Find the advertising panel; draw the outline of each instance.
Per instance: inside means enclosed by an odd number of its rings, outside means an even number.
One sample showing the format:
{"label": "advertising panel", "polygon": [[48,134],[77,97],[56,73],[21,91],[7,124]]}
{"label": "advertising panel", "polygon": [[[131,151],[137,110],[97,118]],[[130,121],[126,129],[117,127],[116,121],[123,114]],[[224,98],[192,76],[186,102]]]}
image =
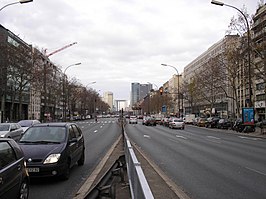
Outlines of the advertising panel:
{"label": "advertising panel", "polygon": [[242,116],[243,124],[246,125],[254,125],[254,108],[242,108]]}

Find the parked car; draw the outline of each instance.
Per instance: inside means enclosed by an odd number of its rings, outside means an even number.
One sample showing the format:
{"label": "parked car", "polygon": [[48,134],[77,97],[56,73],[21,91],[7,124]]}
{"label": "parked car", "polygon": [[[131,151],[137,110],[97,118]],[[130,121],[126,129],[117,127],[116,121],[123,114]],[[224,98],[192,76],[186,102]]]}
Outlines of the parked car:
{"label": "parked car", "polygon": [[169,128],[175,129],[173,128],[177,129],[176,128],[180,129],[184,129],[185,128],[185,124],[182,118],[171,118],[169,121]]}
{"label": "parked car", "polygon": [[197,124],[198,127],[205,127],[205,125],[207,121],[207,119],[205,118],[199,118]]}
{"label": "parked car", "polygon": [[15,140],[16,141],[18,141],[22,135],[23,134],[23,130],[21,126],[17,123],[1,123],[0,126],[0,138],[11,138]]}
{"label": "parked car", "polygon": [[220,119],[219,117],[211,117],[207,118],[207,120],[205,124],[205,127],[210,128],[216,128],[218,123]]}
{"label": "parked car", "polygon": [[164,117],[166,118],[163,118],[161,123],[162,123],[163,126],[168,127],[169,125],[169,119],[171,118],[168,117]]}
{"label": "parked car", "polygon": [[27,171],[26,171],[24,155],[18,144],[12,139],[8,138],[1,138],[0,141],[0,199],[16,199],[18,198],[23,199],[27,199],[29,195],[29,177]]}
{"label": "parked car", "polygon": [[130,116],[129,120],[129,124],[137,124],[138,123],[137,116]]}
{"label": "parked car", "polygon": [[84,138],[81,129],[74,123],[44,123],[42,124],[37,124],[28,129],[21,138],[18,142],[23,151],[25,155],[27,165],[27,169],[30,177],[41,177],[58,176],[62,179],[67,180],[70,174],[70,169],[74,166],[76,162],[80,165],[84,165],[85,155],[85,151]]}
{"label": "parked car", "polygon": [[22,128],[24,132],[30,127],[36,124],[40,124],[41,122],[38,120],[22,120],[18,122],[19,124]]}
{"label": "parked car", "polygon": [[228,129],[232,127],[233,126],[231,121],[225,118],[221,118],[218,122],[217,124],[217,128],[222,129]]}

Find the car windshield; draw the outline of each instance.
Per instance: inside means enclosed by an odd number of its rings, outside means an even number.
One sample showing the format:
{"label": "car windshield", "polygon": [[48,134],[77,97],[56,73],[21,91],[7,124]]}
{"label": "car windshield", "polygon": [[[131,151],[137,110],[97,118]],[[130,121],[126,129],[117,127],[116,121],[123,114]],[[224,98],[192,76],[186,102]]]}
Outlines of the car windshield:
{"label": "car windshield", "polygon": [[10,127],[10,125],[8,124],[3,124],[1,125],[0,126],[0,131],[8,131]]}
{"label": "car windshield", "polygon": [[27,130],[20,140],[20,142],[42,142],[40,143],[47,142],[59,142],[59,143],[64,141],[66,136],[66,131],[65,127],[54,127],[48,126],[50,127],[44,126],[46,127],[33,127]]}
{"label": "car windshield", "polygon": [[32,126],[33,122],[34,121],[28,120],[23,120],[19,122],[17,123],[19,123],[21,127],[28,127]]}

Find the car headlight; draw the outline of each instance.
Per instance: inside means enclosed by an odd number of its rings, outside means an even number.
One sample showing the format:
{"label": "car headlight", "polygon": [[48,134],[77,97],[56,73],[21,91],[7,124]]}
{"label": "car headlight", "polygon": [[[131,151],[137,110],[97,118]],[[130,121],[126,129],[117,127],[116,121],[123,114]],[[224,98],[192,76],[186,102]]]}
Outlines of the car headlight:
{"label": "car headlight", "polygon": [[4,135],[0,135],[1,138],[2,136],[2,138],[6,136]]}
{"label": "car headlight", "polygon": [[58,162],[59,159],[61,154],[52,154],[50,155],[45,159],[44,164],[50,164]]}

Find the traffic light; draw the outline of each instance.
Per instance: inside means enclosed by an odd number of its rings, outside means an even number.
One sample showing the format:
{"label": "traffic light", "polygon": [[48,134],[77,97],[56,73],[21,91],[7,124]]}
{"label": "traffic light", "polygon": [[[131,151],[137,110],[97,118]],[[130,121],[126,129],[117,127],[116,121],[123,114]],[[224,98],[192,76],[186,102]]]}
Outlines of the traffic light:
{"label": "traffic light", "polygon": [[159,91],[161,96],[163,93],[163,87],[160,87]]}

